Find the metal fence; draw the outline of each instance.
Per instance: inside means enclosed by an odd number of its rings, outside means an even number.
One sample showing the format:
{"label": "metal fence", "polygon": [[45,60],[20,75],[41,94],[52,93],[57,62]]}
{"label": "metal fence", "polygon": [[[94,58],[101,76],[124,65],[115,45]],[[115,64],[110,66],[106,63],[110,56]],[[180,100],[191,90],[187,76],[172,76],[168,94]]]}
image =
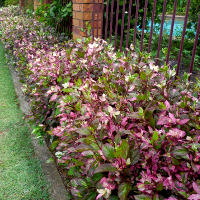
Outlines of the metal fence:
{"label": "metal fence", "polygon": [[[162,51],[163,29],[166,15],[167,1],[168,0],[164,0],[163,5],[162,13],[160,13],[160,22],[159,33],[155,33],[154,27],[156,23],[155,21],[155,17],[157,2],[157,0],[153,0],[153,8],[148,14],[151,15],[149,23],[149,32],[146,31],[147,23],[147,18],[148,4],[151,1],[145,0],[144,8],[140,6],[141,1],[137,0],[123,0],[123,4],[121,0],[103,0],[102,4],[97,4],[96,5],[94,0],[94,7],[97,6],[94,10],[98,10],[97,15],[103,15],[101,25],[101,29],[102,33],[99,33],[99,36],[108,41],[113,43],[116,50],[119,49],[122,51],[129,47],[131,42],[136,50],[137,45],[139,52],[145,51],[151,54],[152,48],[152,42],[155,42],[152,36],[156,34],[158,39],[157,44],[156,55],[154,55],[154,59],[156,60],[156,64],[158,64],[160,60],[160,55]],[[176,71],[178,76],[180,69],[182,56],[184,49],[184,41],[186,38],[186,29],[188,21],[189,11],[191,1],[187,0],[187,4],[185,10],[184,21],[183,26],[181,31],[181,35],[182,36],[175,38],[179,40],[179,48],[177,54],[176,62],[177,66]],[[175,37],[173,36],[175,20],[176,19],[177,3],[178,0],[174,0],[173,11],[171,18],[171,25],[170,32],[168,38],[167,53],[164,60],[168,65],[172,55],[173,41]],[[198,15],[197,26],[193,38],[188,41],[192,42],[191,55],[189,63],[189,72],[192,73],[193,69],[196,51],[199,38],[200,26],[200,15]],[[144,44],[144,37],[148,38],[148,44]],[[142,9],[142,19],[139,15],[139,9]],[[200,67],[200,63],[197,63],[198,67]],[[140,28],[138,27],[139,23],[140,19]],[[200,55],[200,52],[197,53]],[[98,38],[98,32],[97,35]]]}
{"label": "metal fence", "polygon": [[[62,32],[66,33],[69,37],[70,39],[72,36],[72,16],[68,16],[64,18],[61,22],[58,27],[58,31],[61,32]],[[71,0],[62,0],[62,6],[64,7],[69,3],[73,1]]]}

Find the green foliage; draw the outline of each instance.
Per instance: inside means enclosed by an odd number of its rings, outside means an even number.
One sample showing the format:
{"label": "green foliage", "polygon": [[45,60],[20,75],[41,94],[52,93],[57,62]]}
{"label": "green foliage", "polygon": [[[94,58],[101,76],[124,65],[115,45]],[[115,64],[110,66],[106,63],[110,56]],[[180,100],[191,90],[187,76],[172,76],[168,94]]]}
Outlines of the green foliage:
{"label": "green foliage", "polygon": [[72,17],[72,3],[71,1],[64,6],[62,5],[62,1],[60,0],[55,0],[50,4],[40,4],[42,5],[38,7],[35,14],[38,16],[38,20],[47,24],[48,25],[54,26],[57,29],[55,30],[59,30],[59,26],[61,26],[62,22]]}
{"label": "green foliage", "polygon": [[19,0],[5,0],[4,4],[6,5],[4,6],[14,5],[18,5],[19,4]]}
{"label": "green foliage", "polygon": [[[114,51],[113,47],[103,40],[87,38],[76,41],[60,42],[51,30],[34,19],[17,17],[9,19],[3,11],[4,20],[1,24],[2,38],[9,52],[15,55],[17,68],[25,78],[26,93],[31,97],[33,121],[40,126],[35,128],[35,133],[40,137],[44,134],[49,143],[52,150],[55,154],[57,163],[62,166],[68,176],[66,180],[72,196],[76,200],[113,199],[168,199],[191,199],[198,192],[200,169],[199,163],[200,139],[199,117],[200,109],[199,99],[200,93],[200,84],[198,79],[196,84],[190,84],[187,73],[183,79],[175,78],[175,70],[165,65],[160,67],[155,65],[149,54],[140,53],[141,58],[132,48],[127,51],[127,56],[122,53]],[[166,54],[165,48],[162,55]]]}

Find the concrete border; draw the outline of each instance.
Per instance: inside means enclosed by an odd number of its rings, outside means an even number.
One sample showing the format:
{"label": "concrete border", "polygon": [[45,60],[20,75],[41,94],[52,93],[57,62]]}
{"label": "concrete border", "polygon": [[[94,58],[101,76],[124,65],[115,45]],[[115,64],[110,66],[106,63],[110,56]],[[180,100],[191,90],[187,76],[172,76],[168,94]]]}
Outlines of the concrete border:
{"label": "concrete border", "polygon": [[[175,20],[184,21],[185,17],[186,16],[176,15],[175,18]],[[172,19],[173,15],[165,15],[165,19]]]}
{"label": "concrete border", "polygon": [[[60,175],[56,167],[56,164],[52,162],[48,163],[46,162],[50,157],[51,159],[52,155],[47,146],[45,142],[43,145],[42,145],[38,143],[37,139],[31,134],[32,143],[34,148],[35,153],[39,160],[40,160],[43,171],[49,184],[49,192],[50,200],[70,200],[69,196],[67,195],[68,193],[64,185]],[[8,64],[13,81],[16,93],[19,100],[20,106],[20,108],[25,115],[31,114],[31,110],[30,106],[23,93],[21,87],[22,89],[22,84],[20,81],[19,75],[14,68],[14,67],[9,64]]]}

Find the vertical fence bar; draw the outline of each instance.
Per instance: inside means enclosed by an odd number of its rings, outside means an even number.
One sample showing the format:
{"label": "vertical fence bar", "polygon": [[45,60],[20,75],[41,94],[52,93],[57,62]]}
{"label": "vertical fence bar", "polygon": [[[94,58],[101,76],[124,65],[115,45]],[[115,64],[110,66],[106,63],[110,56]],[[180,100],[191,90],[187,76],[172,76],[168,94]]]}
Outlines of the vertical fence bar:
{"label": "vertical fence bar", "polygon": [[112,30],[113,22],[113,14],[114,4],[114,0],[112,0],[111,9],[111,18],[110,27],[110,31],[109,42],[111,43]]}
{"label": "vertical fence bar", "polygon": [[103,37],[103,28],[104,14],[104,0],[102,0],[102,7],[101,14],[102,18],[101,23],[101,40]]}
{"label": "vertical fence bar", "polygon": [[99,9],[100,11],[99,6],[99,0],[97,2],[97,39],[99,36]]}
{"label": "vertical fence bar", "polygon": [[93,0],[93,11],[92,16],[93,20],[93,24],[92,27],[93,25],[92,30],[92,41],[94,41],[94,33],[95,19],[95,0]]}
{"label": "vertical fence bar", "polygon": [[[130,30],[131,18],[131,14],[132,4],[132,0],[130,0],[129,5],[129,15],[128,20],[127,33],[126,46],[126,48],[128,48],[129,40]],[[126,53],[127,55],[127,50]]]}
{"label": "vertical fence bar", "polygon": [[172,40],[174,25],[176,12],[177,4],[177,0],[175,0],[174,3],[174,7],[172,21],[170,33],[169,43],[168,46],[168,50],[166,60],[166,64],[168,64],[169,60],[170,53]]}
{"label": "vertical fence bar", "polygon": [[145,6],[143,19],[143,23],[142,32],[141,39],[140,52],[142,52],[143,48],[144,33],[145,27],[146,18],[147,10],[148,0],[145,0]]}
{"label": "vertical fence bar", "polygon": [[123,35],[124,33],[124,24],[125,12],[125,8],[126,0],[123,0],[123,5],[122,18],[121,32],[120,45],[120,51],[122,51]]}
{"label": "vertical fence bar", "polygon": [[105,40],[107,40],[107,33],[108,25],[108,21],[109,7],[109,0],[107,0],[106,13],[106,20],[105,33]]}
{"label": "vertical fence bar", "polygon": [[[198,39],[200,31],[200,15],[199,13],[198,22],[196,33],[195,40],[193,48],[191,61],[190,65],[190,69],[189,72],[192,73],[193,69],[194,61],[195,57],[196,49],[198,43]],[[190,75],[189,80],[191,77]]]}
{"label": "vertical fence bar", "polygon": [[135,16],[135,20],[134,31],[133,44],[135,50],[136,35],[137,31],[137,22],[138,18],[139,4],[139,0],[137,0],[136,11]]}
{"label": "vertical fence bar", "polygon": [[187,3],[185,18],[184,23],[182,35],[181,41],[179,54],[178,57],[177,67],[176,71],[176,75],[178,75],[180,67],[182,53],[183,49],[184,39],[186,31],[187,20],[188,18],[190,4],[190,0],[188,0]]}
{"label": "vertical fence bar", "polygon": [[119,0],[117,0],[117,7],[116,18],[115,31],[115,45],[114,46],[116,51],[117,45],[117,38],[118,26],[119,12]]}
{"label": "vertical fence bar", "polygon": [[159,54],[160,56],[160,51],[162,40],[163,28],[165,16],[167,1],[168,0],[164,0],[163,9],[162,18],[161,23],[160,34],[158,43],[158,47],[156,59],[156,63],[154,64],[158,64]]}
{"label": "vertical fence bar", "polygon": [[151,50],[151,46],[153,31],[153,29],[155,17],[156,6],[157,0],[154,0],[153,9],[151,23],[151,27],[149,41],[148,48],[148,52],[149,54]]}

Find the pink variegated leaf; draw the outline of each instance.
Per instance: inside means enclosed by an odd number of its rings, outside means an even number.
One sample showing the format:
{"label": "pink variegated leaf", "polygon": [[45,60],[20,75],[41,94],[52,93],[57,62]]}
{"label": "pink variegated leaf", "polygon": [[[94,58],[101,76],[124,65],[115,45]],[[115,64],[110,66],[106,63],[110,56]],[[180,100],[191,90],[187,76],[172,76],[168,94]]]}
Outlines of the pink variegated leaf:
{"label": "pink variegated leaf", "polygon": [[177,121],[175,117],[172,113],[169,113],[170,121],[171,123],[176,124]]}
{"label": "pink variegated leaf", "polygon": [[132,99],[127,99],[130,101],[136,101],[138,99],[135,97],[130,98]]}
{"label": "pink variegated leaf", "polygon": [[59,97],[57,96],[59,95],[55,94],[51,96],[53,97],[50,98],[50,101],[54,101]]}
{"label": "pink variegated leaf", "polygon": [[178,199],[174,197],[170,197],[166,199],[164,200],[178,200]]}
{"label": "pink variegated leaf", "polygon": [[193,189],[194,189],[196,193],[200,195],[200,186],[195,182],[192,183]]}
{"label": "pink variegated leaf", "polygon": [[177,128],[174,128],[170,129],[168,133],[165,134],[168,136],[172,136],[178,138],[182,138],[186,135],[185,131],[183,131]]}
{"label": "pink variegated leaf", "polygon": [[167,110],[171,109],[170,108],[170,104],[167,100],[164,102]]}
{"label": "pink variegated leaf", "polygon": [[169,125],[170,123],[170,118],[166,116],[161,116],[158,121],[157,124],[158,125]]}
{"label": "pink variegated leaf", "polygon": [[104,193],[102,193],[98,194],[98,196],[96,198],[96,200],[101,199],[99,198],[103,197]]}
{"label": "pink variegated leaf", "polygon": [[128,91],[128,92],[132,92],[134,90],[135,86],[134,84],[132,85],[131,85]]}
{"label": "pink variegated leaf", "polygon": [[122,126],[126,126],[127,122],[127,118],[128,119],[126,116],[125,119],[124,117],[121,123]]}
{"label": "pink variegated leaf", "polygon": [[200,194],[193,194],[189,196],[188,199],[189,200],[200,200]]}
{"label": "pink variegated leaf", "polygon": [[178,123],[179,125],[183,125],[187,123],[188,123],[189,119],[182,119],[184,120],[180,120]]}

